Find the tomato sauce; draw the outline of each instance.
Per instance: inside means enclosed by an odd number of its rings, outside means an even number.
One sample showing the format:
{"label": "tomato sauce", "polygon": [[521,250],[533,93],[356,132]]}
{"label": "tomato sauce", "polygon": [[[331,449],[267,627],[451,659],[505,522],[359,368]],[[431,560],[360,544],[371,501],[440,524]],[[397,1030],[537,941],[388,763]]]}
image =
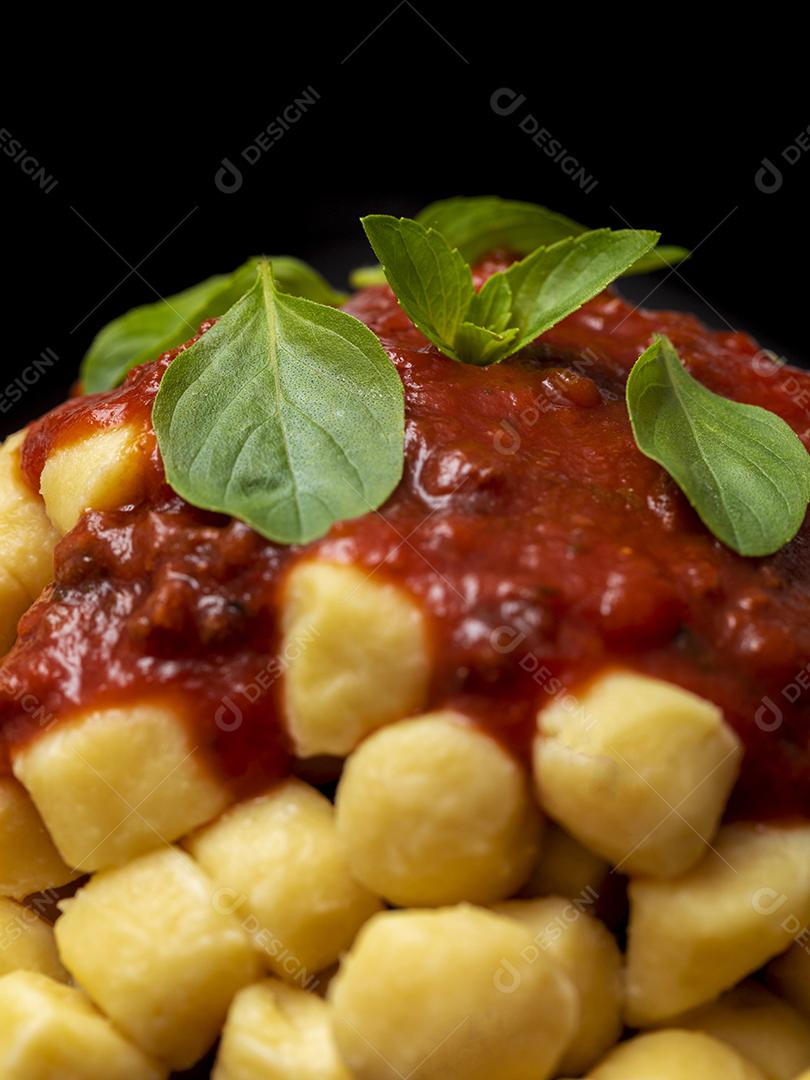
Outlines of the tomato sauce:
{"label": "tomato sauce", "polygon": [[[409,322],[386,287],[371,287],[355,295],[346,307],[378,335],[404,383],[406,402],[405,472],[401,484],[379,512],[339,524],[322,540],[304,547],[283,547],[264,540],[243,524],[189,507],[165,485],[157,447],[152,450],[149,494],[141,504],[106,513],[89,512],[57,548],[54,584],[22,619],[17,643],[3,667],[0,715],[7,747],[87,705],[171,694],[181,703],[213,766],[244,790],[291,767],[280,720],[284,657],[279,655],[278,622],[285,573],[297,560],[315,555],[364,567],[407,588],[427,612],[435,649],[431,704],[457,705],[521,754],[526,754],[538,706],[578,687],[600,670],[618,664],[670,680],[716,701],[747,746],[729,814],[759,818],[810,812],[810,536],[807,523],[793,541],[768,559],[740,558],[709,535],[669,476],[634,446],[624,399],[625,376],[656,331],[668,334],[692,373],[715,392],[778,412],[810,446],[810,375],[776,364],[745,334],[707,331],[692,315],[637,310],[608,290],[507,362],[485,369],[458,364],[440,355]],[[134,371],[119,391],[71,401],[32,426],[24,448],[24,468],[34,488],[49,450],[92,429],[135,419],[149,432],[151,405],[162,374],[176,352]],[[500,263],[490,261],[479,268],[479,279]]]}

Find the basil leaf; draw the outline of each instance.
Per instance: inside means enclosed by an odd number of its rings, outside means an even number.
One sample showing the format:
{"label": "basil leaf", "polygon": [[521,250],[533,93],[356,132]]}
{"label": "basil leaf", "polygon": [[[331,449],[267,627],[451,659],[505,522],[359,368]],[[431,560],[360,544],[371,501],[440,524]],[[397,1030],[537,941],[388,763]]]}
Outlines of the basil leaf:
{"label": "basil leaf", "polygon": [[568,238],[534,252],[502,273],[509,284],[512,295],[512,325],[517,326],[520,332],[510,346],[511,354],[547,330],[597,294],[655,246],[660,234],[651,231],[603,229]]}
{"label": "basil leaf", "polygon": [[467,310],[467,318],[478,326],[487,327],[497,332],[501,332],[509,326],[512,313],[512,291],[506,275],[502,273],[496,273],[490,277],[473,297]]}
{"label": "basil leaf", "polygon": [[456,339],[455,347],[459,360],[464,363],[479,366],[487,366],[500,360],[513,351],[510,347],[518,334],[517,328],[509,328],[500,333],[465,320],[459,329]]}
{"label": "basil leaf", "polygon": [[379,265],[374,265],[372,266],[364,266],[353,269],[349,275],[349,282],[352,288],[361,289],[369,286],[384,285],[388,283],[383,268]]}
{"label": "basil leaf", "polygon": [[[421,210],[415,220],[427,229],[431,228],[442,234],[451,248],[457,248],[468,263],[474,263],[486,254],[499,248],[521,256],[528,255],[539,247],[553,244],[561,240],[588,232],[587,227],[539,205],[492,196],[454,197],[438,201]],[[689,257],[688,249],[666,244],[650,252],[623,271],[623,276],[649,273],[675,265]],[[385,284],[386,278],[381,266],[368,266],[355,269],[350,275],[350,285],[358,289],[373,285]]]}
{"label": "basil leaf", "polygon": [[470,269],[461,254],[450,246],[441,234],[410,219],[381,215],[371,215],[360,219],[371,245],[399,302],[413,323],[447,355],[457,359],[454,349],[456,336],[475,292]]}
{"label": "basil leaf", "polygon": [[336,290],[312,267],[303,261],[289,256],[269,256],[274,281],[276,286],[280,291],[333,307],[340,307],[349,298],[345,292]]}
{"label": "basil leaf", "polygon": [[521,255],[526,255],[537,248],[586,231],[585,227],[562,215],[535,204],[503,199],[497,196],[454,197],[435,202],[423,209],[414,219],[427,228],[433,228],[442,234],[450,245],[457,248],[468,262],[475,262],[487,253],[499,248]]}
{"label": "basil leaf", "polygon": [[682,247],[670,245],[659,245],[638,260],[624,272],[623,276],[630,276],[654,272],[679,264],[689,258],[691,253],[688,249]]}
{"label": "basil leaf", "polygon": [[640,451],[661,465],[678,484],[708,529],[722,542],[743,556],[763,556],[773,553],[796,535],[804,519],[810,494],[810,456],[801,441],[787,423],[767,409],[732,401],[712,392],[687,372],[670,340],[660,335],[636,362],[627,381],[627,403],[634,436]]}
{"label": "basil leaf", "polygon": [[398,219],[384,215],[374,215],[361,219],[368,238],[383,267],[388,282],[409,318],[445,355],[465,363],[484,365],[505,359],[586,302],[656,245],[659,233],[633,230],[599,230],[567,238],[547,247],[541,247],[507,269],[493,274],[476,294],[470,269],[457,249],[452,248],[440,233],[409,219]]}
{"label": "basil leaf", "polygon": [[108,323],[96,336],[82,362],[80,376],[83,392],[90,393],[111,389],[122,381],[129,370],[181,344],[195,333],[200,323],[206,318],[221,315],[249,288],[255,277],[256,261],[251,260],[230,274],[218,274],[165,299],[137,307]]}
{"label": "basil leaf", "polygon": [[154,403],[153,420],[170,485],[192,505],[237,516],[269,539],[284,543],[303,543],[324,535],[334,522],[364,514],[382,504],[397,484],[403,470],[404,396],[400,378],[374,333],[347,313],[281,292],[273,280],[270,264],[262,261],[255,284],[203,337],[168,366]]}
{"label": "basil leaf", "polygon": [[[194,334],[205,319],[222,315],[249,289],[255,278],[257,261],[254,257],[231,273],[217,275],[165,299],[137,307],[107,324],[96,336],[82,362],[80,377],[83,391],[89,393],[110,389],[119,384],[130,370],[181,344]],[[285,291],[336,306],[345,302],[346,296],[333,290],[319,274],[300,260],[280,255],[272,260],[279,287]]]}

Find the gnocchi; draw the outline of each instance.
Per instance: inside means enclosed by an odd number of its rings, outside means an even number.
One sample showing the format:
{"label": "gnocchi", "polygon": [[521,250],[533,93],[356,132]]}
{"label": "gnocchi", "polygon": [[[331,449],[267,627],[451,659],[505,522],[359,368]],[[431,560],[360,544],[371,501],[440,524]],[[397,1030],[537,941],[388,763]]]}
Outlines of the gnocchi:
{"label": "gnocchi", "polygon": [[352,1080],[337,1052],[331,1026],[331,1008],[325,1001],[311,993],[273,979],[245,988],[238,993],[229,1011],[211,1080]]}
{"label": "gnocchi", "polygon": [[771,961],[766,972],[767,981],[770,988],[810,1021],[810,954],[809,950],[810,932],[801,932],[794,940],[789,949]]}
{"label": "gnocchi", "polygon": [[139,501],[143,494],[147,457],[144,435],[138,425],[128,423],[97,431],[65,446],[58,446],[49,454],[41,474],[40,489],[47,513],[55,528],[63,534],[73,529],[86,509],[109,510]]}
{"label": "gnocchi", "polygon": [[252,939],[267,966],[278,975],[300,985],[307,985],[317,972],[335,962],[350,945],[359,927],[382,906],[377,897],[352,879],[338,844],[333,805],[317,790],[295,779],[278,785],[263,796],[236,805],[215,822],[185,840],[186,847],[202,867],[223,889],[223,898],[249,925]]}
{"label": "gnocchi", "polygon": [[360,933],[328,991],[334,1010],[333,1025],[338,1048],[354,1080],[394,1080],[405,1075],[413,1080],[543,1080],[552,1076],[575,1031],[578,1020],[578,994],[563,970],[543,954],[536,955],[531,932],[515,920],[467,905],[428,911],[389,911],[374,916]]}
{"label": "gnocchi", "polygon": [[430,714],[393,724],[371,735],[348,759],[335,797],[338,835],[353,875],[370,889],[398,906],[442,905],[463,901],[489,903],[510,895],[526,879],[537,856],[541,822],[522,767],[487,735],[453,713]]}
{"label": "gnocchi", "polygon": [[80,990],[60,984],[40,973],[17,971],[0,977],[0,1073],[5,1080],[165,1080],[169,1071],[129,1042],[92,1005]]}
{"label": "gnocchi", "polygon": [[581,1074],[618,1040],[623,1027],[622,1014],[623,991],[622,960],[616,941],[602,923],[588,915],[581,905],[558,896],[544,899],[506,902],[494,907],[495,912],[517,920],[533,933],[534,955],[543,954],[569,976],[578,996],[578,1024],[569,1046],[558,1065],[559,1074]]}
{"label": "gnocchi", "polygon": [[589,1075],[587,1080],[721,1080],[766,1080],[756,1067],[723,1043],[702,1033],[677,1030],[667,1030],[638,1036],[615,1047]]}
{"label": "gnocchi", "polygon": [[62,982],[67,981],[67,974],[59,958],[52,928],[30,908],[7,898],[0,897],[0,977],[18,970],[36,972]]}
{"label": "gnocchi", "polygon": [[722,828],[713,848],[698,865],[676,880],[634,879],[629,886],[631,910],[628,941],[626,1018],[631,1027],[658,1024],[713,999],[789,946],[793,935],[810,920],[810,825],[764,825],[734,824]]}
{"label": "gnocchi", "polygon": [[12,777],[0,778],[0,895],[20,899],[35,892],[62,886],[78,876],[65,862],[57,850],[32,800],[20,783]]}
{"label": "gnocchi", "polygon": [[679,1018],[675,1023],[678,1027],[701,1031],[729,1045],[759,1068],[767,1080],[793,1080],[804,1069],[810,1067],[810,1024],[798,1013],[756,982],[742,983],[714,1002]]}
{"label": "gnocchi", "polygon": [[538,717],[539,732],[534,745],[534,768],[539,800],[548,814],[581,842],[625,873],[671,878],[698,862],[714,835],[740,765],[742,746],[716,706],[671,684],[632,673],[618,672],[601,677],[579,695],[575,708],[568,697],[547,706]]}
{"label": "gnocchi", "polygon": [[359,568],[309,560],[295,566],[288,577],[282,619],[283,637],[280,653],[286,668],[284,691],[287,727],[299,757],[327,754],[345,756],[366,734],[387,723],[407,716],[422,707],[427,691],[430,664],[426,622],[422,608],[397,587],[370,576]]}
{"label": "gnocchi", "polygon": [[193,1065],[215,1041],[236,992],[259,977],[259,962],[239,919],[222,904],[221,891],[185,853],[170,847],[138,857],[122,867],[99,872],[68,902],[56,924],[56,938],[63,964],[95,1003],[140,1049],[177,1070]]}
{"label": "gnocchi", "polygon": [[0,447],[0,656],[8,651],[15,639],[18,620],[53,576],[53,551],[59,535],[49,520],[42,500],[29,486],[21,471],[20,454],[25,435],[23,431],[10,436]]}
{"label": "gnocchi", "polygon": [[522,896],[530,898],[556,895],[583,900],[597,896],[603,883],[610,871],[609,864],[555,824],[547,823],[544,829],[540,853],[529,877],[521,891]]}
{"label": "gnocchi", "polygon": [[174,706],[155,701],[117,708],[113,707],[83,712],[17,749],[13,761],[14,772],[30,794],[63,858],[72,866],[88,871],[115,865],[175,839],[219,814],[233,798],[225,785],[209,772],[180,712]]}

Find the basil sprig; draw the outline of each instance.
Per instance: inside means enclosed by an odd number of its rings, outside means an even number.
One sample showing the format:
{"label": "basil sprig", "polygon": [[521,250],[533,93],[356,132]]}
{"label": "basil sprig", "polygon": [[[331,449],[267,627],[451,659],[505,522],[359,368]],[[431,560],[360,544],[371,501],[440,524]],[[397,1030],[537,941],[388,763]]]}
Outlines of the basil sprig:
{"label": "basil sprig", "polygon": [[376,336],[366,326],[345,312],[282,292],[267,261],[261,261],[254,286],[223,315],[217,324],[171,363],[162,380],[153,408],[153,421],[168,480],[174,490],[193,505],[238,517],[267,538],[284,543],[303,543],[323,536],[334,522],[359,516],[381,505],[401,479],[404,456],[404,396],[400,378]]}
{"label": "basil sprig", "polygon": [[727,546],[745,557],[770,555],[794,537],[803,523],[810,495],[810,456],[799,438],[785,421],[766,409],[729,400],[709,390],[686,370],[670,340],[660,335],[636,362],[627,381],[627,403],[635,439],[641,451],[666,469],[684,493],[708,529]]}
{"label": "basil sprig", "polygon": [[360,220],[399,302],[412,321],[445,355],[467,364],[488,365],[507,358],[597,294],[626,269],[654,248],[660,234],[649,231],[601,229],[566,238],[539,248],[504,271],[493,274],[476,294],[469,265],[459,250],[451,246],[442,234],[411,219],[372,214]]}
{"label": "basil sprig", "polygon": [[[229,274],[216,275],[167,298],[135,308],[107,324],[96,336],[82,362],[80,376],[83,391],[89,393],[111,389],[120,383],[131,369],[181,344],[194,334],[203,319],[221,316],[249,289],[256,276],[257,259],[253,258]],[[346,295],[336,291],[312,268],[300,260],[285,255],[271,258],[276,279],[283,291],[337,307],[345,301]]]}
{"label": "basil sprig", "polygon": [[[474,263],[492,250],[503,249],[523,257],[541,246],[550,245],[568,237],[577,236],[589,231],[587,227],[540,205],[492,196],[454,197],[434,202],[419,212],[414,220],[425,227],[441,233],[451,247],[457,248],[467,262]],[[689,257],[689,251],[682,247],[662,244],[643,256],[623,272],[623,276],[652,272],[678,263]],[[350,276],[352,286],[357,288],[386,283],[383,267],[369,266],[355,269]]]}

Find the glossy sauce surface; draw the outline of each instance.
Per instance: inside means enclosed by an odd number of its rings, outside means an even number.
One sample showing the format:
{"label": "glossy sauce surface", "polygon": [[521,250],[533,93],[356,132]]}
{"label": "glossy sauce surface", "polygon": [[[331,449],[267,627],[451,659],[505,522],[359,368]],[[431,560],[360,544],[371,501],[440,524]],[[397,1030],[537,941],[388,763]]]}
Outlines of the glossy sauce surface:
{"label": "glossy sauce surface", "polygon": [[[718,393],[777,411],[810,445],[810,375],[774,365],[745,334],[707,332],[692,316],[635,310],[607,291],[508,362],[484,369],[453,363],[434,350],[406,319],[386,287],[373,287],[355,295],[346,308],[375,330],[404,381],[407,415],[405,476],[381,511],[335,526],[326,538],[304,548],[284,548],[264,540],[242,524],[190,508],[164,485],[158,450],[152,450],[150,494],[143,504],[108,513],[90,512],[57,549],[55,584],[23,619],[17,644],[4,665],[0,710],[7,743],[26,738],[84,705],[170,693],[181,703],[213,765],[245,789],[288,768],[280,705],[285,658],[276,654],[285,571],[298,559],[315,555],[360,566],[411,591],[429,616],[436,657],[431,704],[457,704],[520,753],[526,753],[538,706],[611,665],[622,665],[672,680],[717,702],[746,744],[746,757],[729,813],[757,817],[810,812],[810,552],[807,521],[797,538],[770,559],[743,559],[713,540],[664,471],[637,451],[623,400],[626,374],[655,331],[667,332],[693,374]],[[159,380],[173,353],[134,372],[120,391],[70,402],[31,427],[23,464],[34,487],[49,450],[96,428],[134,419],[146,429]]]}

